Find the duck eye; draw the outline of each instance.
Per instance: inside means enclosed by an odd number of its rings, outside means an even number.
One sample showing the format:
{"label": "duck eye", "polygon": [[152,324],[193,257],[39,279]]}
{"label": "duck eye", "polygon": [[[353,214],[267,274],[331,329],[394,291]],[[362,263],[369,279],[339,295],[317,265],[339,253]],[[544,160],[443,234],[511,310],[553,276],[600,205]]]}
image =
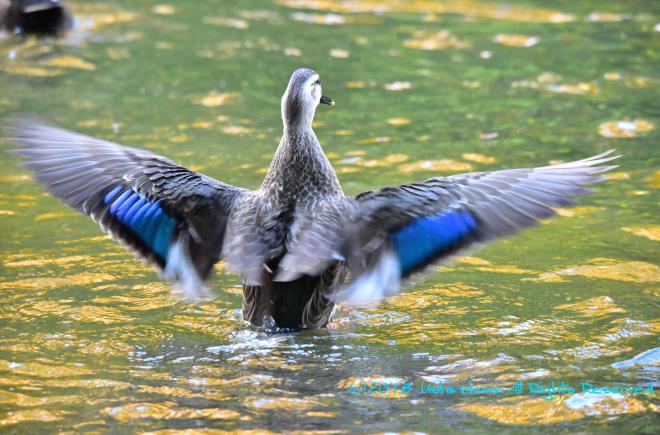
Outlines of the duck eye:
{"label": "duck eye", "polygon": [[318,85],[322,84],[319,82],[321,81],[317,79],[314,84]]}

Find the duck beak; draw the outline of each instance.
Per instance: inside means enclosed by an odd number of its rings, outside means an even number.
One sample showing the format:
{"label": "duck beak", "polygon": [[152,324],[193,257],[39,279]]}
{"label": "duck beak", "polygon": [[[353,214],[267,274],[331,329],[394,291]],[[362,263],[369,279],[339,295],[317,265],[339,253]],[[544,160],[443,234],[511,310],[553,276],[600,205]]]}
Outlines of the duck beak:
{"label": "duck beak", "polygon": [[320,99],[320,103],[323,104],[331,106],[334,106],[335,104],[334,100],[326,96],[322,95]]}

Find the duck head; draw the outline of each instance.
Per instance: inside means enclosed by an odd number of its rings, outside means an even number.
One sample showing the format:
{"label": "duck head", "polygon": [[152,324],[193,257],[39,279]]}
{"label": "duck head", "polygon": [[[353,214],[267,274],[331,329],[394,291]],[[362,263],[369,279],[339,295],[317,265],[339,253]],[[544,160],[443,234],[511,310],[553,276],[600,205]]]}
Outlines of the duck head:
{"label": "duck head", "polygon": [[319,104],[334,105],[334,101],[323,95],[319,76],[315,71],[305,68],[300,68],[293,72],[281,102],[282,117],[285,129],[292,130],[298,130],[311,127],[316,108]]}

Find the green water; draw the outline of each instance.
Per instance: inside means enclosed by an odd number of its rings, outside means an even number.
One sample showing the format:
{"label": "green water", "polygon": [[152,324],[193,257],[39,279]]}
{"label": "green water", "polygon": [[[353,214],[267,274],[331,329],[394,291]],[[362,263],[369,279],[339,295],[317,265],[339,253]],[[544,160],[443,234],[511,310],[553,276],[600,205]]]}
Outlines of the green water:
{"label": "green water", "polygon": [[[229,431],[324,433],[443,432],[653,433],[657,423],[657,395],[582,394],[581,381],[597,386],[658,386],[658,354],[637,365],[612,366],[658,346],[660,276],[658,211],[660,115],[660,3],[648,1],[523,1],[504,4],[476,1],[330,1],[140,2],[124,0],[107,2],[75,1],[77,28],[63,40],[20,40],[4,33],[0,38],[0,116],[27,111],[74,130],[128,145],[147,148],[230,184],[258,188],[281,133],[279,100],[292,70],[307,65],[320,73],[325,93],[337,101],[335,108],[319,107],[315,129],[348,194],[443,174],[544,164],[583,158],[615,147],[623,156],[611,179],[563,215],[519,236],[494,243],[424,277],[407,292],[373,309],[340,309],[329,330],[269,336],[241,323],[239,279],[219,269],[212,283],[220,297],[206,305],[187,305],[176,300],[155,274],[100,232],[95,224],[60,205],[33,182],[1,143],[0,209],[0,431],[20,433],[68,432],[119,433],[211,428]],[[371,382],[450,383],[454,386],[509,387],[523,381],[523,394],[459,395],[419,393],[353,394],[348,386]],[[528,383],[568,383],[578,391],[545,400],[528,392]]]}

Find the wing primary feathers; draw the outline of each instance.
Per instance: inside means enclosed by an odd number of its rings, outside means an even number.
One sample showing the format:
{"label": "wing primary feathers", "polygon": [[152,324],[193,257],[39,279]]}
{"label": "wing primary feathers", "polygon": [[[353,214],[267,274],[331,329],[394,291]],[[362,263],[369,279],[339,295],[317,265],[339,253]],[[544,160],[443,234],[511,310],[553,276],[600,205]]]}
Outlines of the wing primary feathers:
{"label": "wing primary feathers", "polygon": [[205,297],[209,294],[204,283],[212,271],[213,264],[220,259],[228,217],[235,203],[246,191],[226,184],[179,166],[170,160],[147,151],[124,146],[43,124],[39,120],[23,117],[8,119],[5,129],[9,140],[18,146],[12,151],[22,158],[25,167],[34,173],[34,178],[45,185],[47,190],[67,205],[89,216],[116,240],[152,265],[182,293],[188,298]]}
{"label": "wing primary feathers", "polygon": [[[567,207],[575,204],[574,196],[592,193],[591,189],[582,186],[604,181],[608,177],[599,175],[617,167],[605,164],[620,157],[612,150],[581,160],[534,168],[462,174],[446,177],[437,177],[424,181],[396,187],[388,187],[376,192],[365,192],[356,196],[357,211],[350,237],[344,249],[354,282],[340,295],[348,299],[383,296],[401,284],[391,284],[391,273],[384,271],[384,263],[398,270],[400,281],[432,264],[473,245],[513,234],[522,229],[537,225],[539,220],[556,214],[554,207]],[[375,291],[374,285],[386,285],[382,291]]]}

